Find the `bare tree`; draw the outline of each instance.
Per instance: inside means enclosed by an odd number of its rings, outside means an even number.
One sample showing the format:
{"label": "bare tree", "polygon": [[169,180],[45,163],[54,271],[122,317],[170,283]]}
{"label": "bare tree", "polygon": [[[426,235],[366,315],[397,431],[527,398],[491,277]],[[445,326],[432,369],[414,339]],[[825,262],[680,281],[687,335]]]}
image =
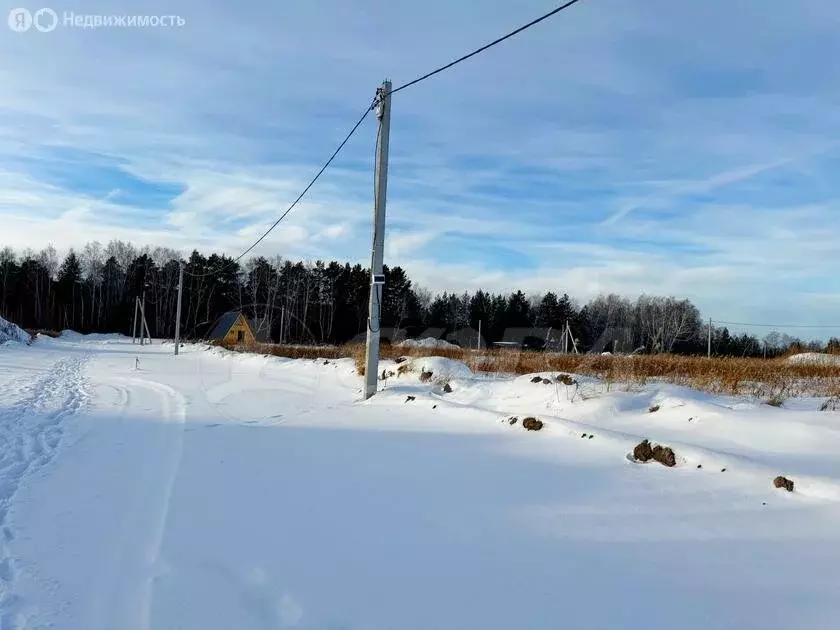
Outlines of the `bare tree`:
{"label": "bare tree", "polygon": [[687,300],[678,300],[672,297],[655,297],[643,295],[638,299],[635,310],[636,318],[644,339],[645,344],[652,352],[672,352],[676,343],[688,340],[696,336],[701,327],[699,311]]}
{"label": "bare tree", "polygon": [[11,280],[11,274],[16,262],[15,252],[12,248],[7,246],[0,250],[0,283],[2,283],[2,293],[0,293],[0,314],[7,314],[7,304],[8,286]]}

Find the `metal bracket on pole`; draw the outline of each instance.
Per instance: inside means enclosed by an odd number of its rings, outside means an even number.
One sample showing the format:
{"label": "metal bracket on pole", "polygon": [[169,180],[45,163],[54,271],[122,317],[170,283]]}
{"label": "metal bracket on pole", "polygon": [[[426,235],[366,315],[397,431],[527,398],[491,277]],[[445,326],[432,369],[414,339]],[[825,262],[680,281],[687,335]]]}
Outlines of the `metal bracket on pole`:
{"label": "metal bracket on pole", "polygon": [[375,194],[371,265],[370,271],[371,275],[368,324],[365,363],[365,381],[364,396],[366,400],[376,393],[377,387],[380,333],[381,298],[385,280],[383,268],[387,181],[391,108],[391,82],[386,79],[378,89],[376,99],[378,125],[375,173]]}

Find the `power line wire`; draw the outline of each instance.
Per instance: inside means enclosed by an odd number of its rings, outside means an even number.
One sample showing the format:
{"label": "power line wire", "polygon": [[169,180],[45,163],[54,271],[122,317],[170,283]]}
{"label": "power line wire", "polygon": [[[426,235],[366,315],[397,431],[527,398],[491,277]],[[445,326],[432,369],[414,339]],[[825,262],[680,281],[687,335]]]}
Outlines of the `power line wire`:
{"label": "power line wire", "polygon": [[419,83],[452,67],[477,55],[498,44],[503,42],[553,16],[570,7],[581,0],[570,0],[547,13],[488,43],[475,50],[415,79],[397,87],[391,90],[389,94],[393,94]]}
{"label": "power line wire", "polygon": [[374,108],[375,101],[365,109],[364,112],[328,159],[303,190],[286,210],[280,216],[259,238],[240,254],[229,262],[222,265],[214,269],[200,273],[194,273],[190,272],[185,269],[185,275],[198,278],[213,275],[237,263],[246,255],[250,252],[272,232],[279,224],[296,206],[317,181],[324,172],[331,164],[358,129],[369,113]]}
{"label": "power line wire", "polygon": [[787,328],[794,329],[823,329],[840,330],[840,324],[832,326],[833,325],[802,325],[780,324],[764,324],[752,323],[736,322],[716,320],[712,320],[712,323],[717,324],[732,325],[750,327],[776,328],[781,329]]}
{"label": "power line wire", "polygon": [[[237,263],[267,237],[294,208],[316,182],[333,161],[359,127],[370,112],[384,95],[377,93],[377,98],[367,107],[362,115],[338,147],[300,194],[280,217],[251,245],[235,258],[229,262],[214,269],[200,273],[194,273],[185,270],[185,275],[193,277],[205,277],[215,274],[232,265]],[[388,95],[396,93],[432,77],[497,45],[542,22],[581,1],[579,0],[568,0],[567,2],[496,39],[470,52],[413,80],[403,84],[391,90]]]}

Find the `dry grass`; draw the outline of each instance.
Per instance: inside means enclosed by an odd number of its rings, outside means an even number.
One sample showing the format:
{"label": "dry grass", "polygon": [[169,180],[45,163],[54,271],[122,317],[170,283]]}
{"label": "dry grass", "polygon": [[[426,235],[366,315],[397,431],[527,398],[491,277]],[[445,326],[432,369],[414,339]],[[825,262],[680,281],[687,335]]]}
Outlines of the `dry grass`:
{"label": "dry grass", "polygon": [[[624,356],[596,355],[571,355],[502,349],[481,350],[461,349],[418,349],[381,345],[381,359],[396,359],[400,357],[439,356],[462,361],[474,371],[519,374],[549,372],[597,377],[607,384],[643,385],[651,381],[681,385],[709,393],[747,395],[766,401],[781,401],[788,397],[807,395],[816,396],[840,396],[840,365],[790,363],[786,359],[714,358],[681,356],[668,354]],[[271,344],[256,344],[248,347],[235,347],[230,349],[301,359],[326,359],[353,358],[359,375],[364,373],[364,346],[359,344],[339,346],[282,346]]]}

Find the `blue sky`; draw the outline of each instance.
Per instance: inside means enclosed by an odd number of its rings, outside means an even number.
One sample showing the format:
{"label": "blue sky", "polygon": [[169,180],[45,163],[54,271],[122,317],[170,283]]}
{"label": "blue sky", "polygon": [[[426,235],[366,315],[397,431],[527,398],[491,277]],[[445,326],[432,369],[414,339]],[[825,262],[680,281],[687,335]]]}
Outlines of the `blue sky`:
{"label": "blue sky", "polygon": [[[565,291],[584,300],[602,292],[671,294],[693,298],[707,316],[736,321],[836,325],[840,334],[840,179],[840,68],[840,6],[829,0],[768,3],[751,0],[709,0],[704,2],[584,0],[564,13],[442,75],[393,96],[386,263],[405,266],[417,283],[434,290]],[[432,0],[422,3],[328,0],[239,3],[155,0],[148,2],[51,2],[56,13],[180,15],[186,23],[181,28],[59,28],[50,33],[0,31],[0,244],[37,248],[53,243],[60,252],[94,239],[238,253],[283,211],[352,125],[384,77],[400,84],[554,7],[547,0]],[[256,254],[368,261],[370,244],[374,126],[371,118],[294,214],[257,248]]]}

